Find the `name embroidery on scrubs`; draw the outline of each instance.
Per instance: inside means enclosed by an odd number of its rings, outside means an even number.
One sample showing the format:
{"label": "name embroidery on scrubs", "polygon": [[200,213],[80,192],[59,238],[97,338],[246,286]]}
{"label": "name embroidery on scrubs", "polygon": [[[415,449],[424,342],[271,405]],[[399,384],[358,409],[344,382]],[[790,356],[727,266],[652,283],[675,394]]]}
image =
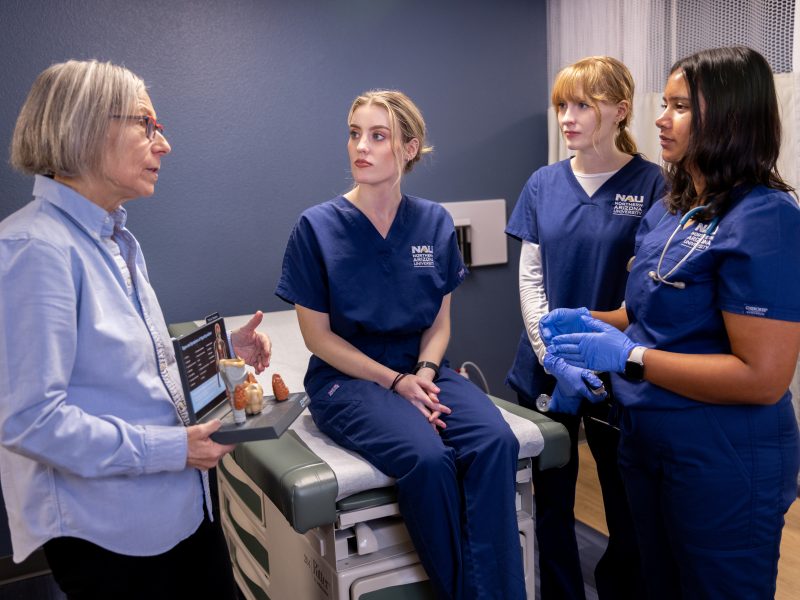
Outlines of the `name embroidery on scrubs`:
{"label": "name embroidery on scrubs", "polygon": [[642,195],[635,195],[619,194],[619,193],[615,195],[613,214],[621,216],[642,217],[644,210],[644,205],[645,197]]}
{"label": "name embroidery on scrubs", "polygon": [[413,266],[416,268],[421,268],[434,267],[434,249],[433,245],[411,245],[411,251]]}
{"label": "name embroidery on scrubs", "polygon": [[709,236],[704,234],[708,228],[708,224],[698,223],[694,230],[679,244],[683,247],[691,249],[697,243],[697,247],[695,251],[702,251],[707,249],[710,245],[716,233],[716,230]]}

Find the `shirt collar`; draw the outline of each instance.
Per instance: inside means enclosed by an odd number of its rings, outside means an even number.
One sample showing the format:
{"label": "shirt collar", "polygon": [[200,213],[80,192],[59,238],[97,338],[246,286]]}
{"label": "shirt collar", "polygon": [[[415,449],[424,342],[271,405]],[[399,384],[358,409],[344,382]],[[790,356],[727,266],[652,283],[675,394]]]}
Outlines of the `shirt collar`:
{"label": "shirt collar", "polygon": [[33,195],[52,204],[64,212],[74,221],[95,238],[111,236],[115,228],[124,228],[127,218],[127,211],[121,207],[110,213],[69,187],[43,175],[36,175],[34,184]]}

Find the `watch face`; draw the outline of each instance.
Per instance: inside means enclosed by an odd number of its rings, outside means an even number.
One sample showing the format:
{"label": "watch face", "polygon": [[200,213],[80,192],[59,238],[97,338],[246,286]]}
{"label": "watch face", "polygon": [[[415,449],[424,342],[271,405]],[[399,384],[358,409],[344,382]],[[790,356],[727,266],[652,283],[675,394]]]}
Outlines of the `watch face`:
{"label": "watch face", "polygon": [[639,381],[643,380],[644,376],[644,366],[643,364],[628,360],[625,365],[625,370],[624,374],[627,379],[634,381]]}

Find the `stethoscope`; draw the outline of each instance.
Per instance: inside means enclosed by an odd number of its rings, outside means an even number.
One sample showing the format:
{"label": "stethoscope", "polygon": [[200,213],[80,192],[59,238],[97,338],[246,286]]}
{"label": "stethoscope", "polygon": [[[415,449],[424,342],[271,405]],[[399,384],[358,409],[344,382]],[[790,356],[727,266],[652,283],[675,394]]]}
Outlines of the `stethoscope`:
{"label": "stethoscope", "polygon": [[665,275],[661,275],[661,267],[670,244],[677,233],[698,213],[707,209],[710,205],[707,204],[690,209],[680,220],[678,225],[668,239],[662,251],[655,271],[652,270],[648,272],[648,276],[655,281],[672,286],[677,289],[685,289],[686,285],[683,281],[668,281],[668,278],[672,276],[681,265],[685,263],[692,254],[705,239],[713,234],[719,223],[719,217],[714,217],[710,222],[703,233],[697,240],[683,258],[671,269]]}

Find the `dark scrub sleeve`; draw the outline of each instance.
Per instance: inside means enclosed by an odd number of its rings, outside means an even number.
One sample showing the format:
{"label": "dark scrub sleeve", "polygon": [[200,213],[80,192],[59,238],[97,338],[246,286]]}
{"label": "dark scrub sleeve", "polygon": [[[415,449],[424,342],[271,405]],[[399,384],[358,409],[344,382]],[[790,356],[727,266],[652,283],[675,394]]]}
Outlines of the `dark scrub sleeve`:
{"label": "dark scrub sleeve", "polygon": [[742,200],[742,209],[733,223],[726,224],[726,216],[720,221],[720,228],[730,226],[729,239],[718,269],[718,298],[720,309],[732,313],[791,321],[800,321],[800,214],[800,210],[793,198],[784,192],[769,191],[765,193],[756,192]]}
{"label": "dark scrub sleeve", "polygon": [[328,313],[330,309],[328,277],[324,265],[323,257],[316,234],[305,216],[301,216],[291,234],[285,251],[280,279],[275,292],[282,299],[292,304],[296,304],[319,312]]}
{"label": "dark scrub sleeve", "polygon": [[528,180],[522,190],[512,213],[505,231],[510,236],[522,241],[526,241],[538,244],[538,228],[536,214],[536,200],[538,196],[538,184],[539,176],[537,170]]}
{"label": "dark scrub sleeve", "polygon": [[447,242],[448,253],[447,269],[444,275],[445,286],[443,292],[444,295],[450,293],[463,282],[467,273],[457,242],[455,230],[453,229]]}

